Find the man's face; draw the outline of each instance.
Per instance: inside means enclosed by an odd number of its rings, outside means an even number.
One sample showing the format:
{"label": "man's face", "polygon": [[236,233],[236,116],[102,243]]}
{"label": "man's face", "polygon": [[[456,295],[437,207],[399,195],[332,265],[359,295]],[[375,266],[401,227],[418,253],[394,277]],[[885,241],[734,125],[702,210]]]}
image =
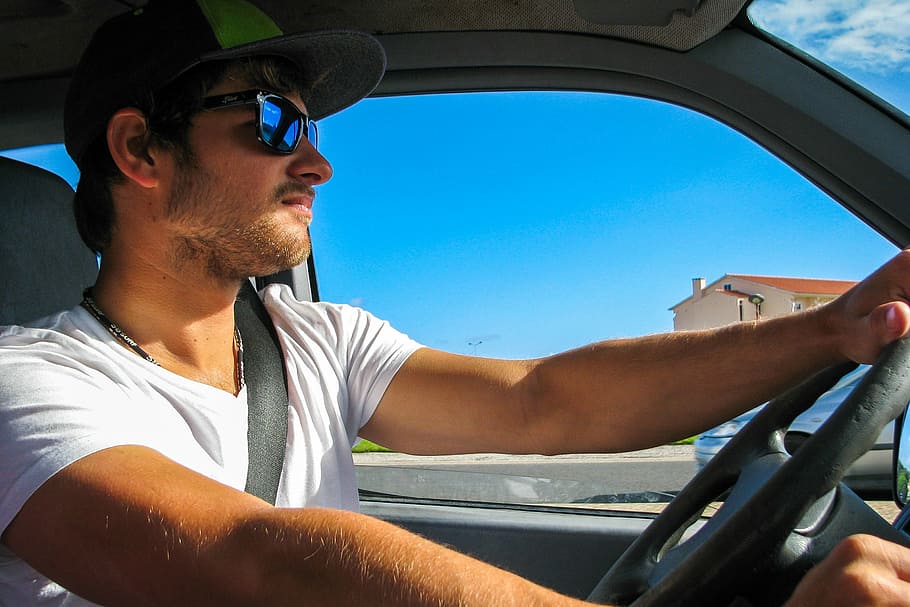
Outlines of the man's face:
{"label": "man's face", "polygon": [[[172,254],[177,264],[194,264],[216,279],[233,281],[290,268],[304,261],[310,253],[309,227],[315,193],[313,187],[328,180],[332,174],[331,166],[304,137],[291,155],[273,153],[257,140],[255,124],[258,106],[250,104],[196,114],[189,135],[189,154],[183,158],[175,154],[175,169],[167,216],[173,227]],[[211,91],[210,96],[242,91],[253,87],[229,79]],[[286,95],[302,111],[307,110],[297,95]]]}

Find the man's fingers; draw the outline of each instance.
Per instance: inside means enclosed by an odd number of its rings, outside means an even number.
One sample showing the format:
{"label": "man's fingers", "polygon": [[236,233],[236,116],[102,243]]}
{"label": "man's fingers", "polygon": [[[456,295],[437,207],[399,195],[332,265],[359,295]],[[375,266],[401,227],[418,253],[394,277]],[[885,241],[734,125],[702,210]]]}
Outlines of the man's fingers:
{"label": "man's fingers", "polygon": [[797,588],[786,607],[807,607],[811,606],[840,607],[871,607],[910,606],[910,549],[867,535],[856,535],[848,538],[839,544],[826,559],[808,574]]}
{"label": "man's fingers", "polygon": [[896,574],[901,580],[910,581],[910,549],[871,535],[859,534],[848,537],[842,541],[832,552],[830,556],[837,564],[844,565],[855,562],[863,562],[888,568]]}
{"label": "man's fingers", "polygon": [[906,335],[910,329],[910,306],[904,302],[890,302],[879,307],[880,313],[882,317],[880,334],[883,339],[883,343],[887,344]]}
{"label": "man's fingers", "polygon": [[907,335],[910,330],[910,307],[906,302],[898,301],[893,301],[880,305],[872,310],[855,324],[852,331],[845,334],[843,338],[841,351],[843,355],[857,362],[870,364],[875,362],[885,346]]}
{"label": "man's fingers", "polygon": [[848,538],[838,546],[832,554],[837,554],[843,566],[846,585],[844,592],[857,605],[873,605],[877,606],[910,605],[910,549],[892,543],[873,536],[857,535]]}

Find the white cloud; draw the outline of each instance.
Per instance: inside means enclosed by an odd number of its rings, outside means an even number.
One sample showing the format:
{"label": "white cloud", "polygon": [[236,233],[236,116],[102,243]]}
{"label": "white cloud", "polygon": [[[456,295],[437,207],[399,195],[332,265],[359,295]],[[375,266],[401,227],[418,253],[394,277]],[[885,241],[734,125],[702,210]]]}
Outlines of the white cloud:
{"label": "white cloud", "polygon": [[790,42],[832,65],[878,73],[910,72],[910,3],[905,0],[761,0],[753,4],[750,13],[756,24],[779,37]]}

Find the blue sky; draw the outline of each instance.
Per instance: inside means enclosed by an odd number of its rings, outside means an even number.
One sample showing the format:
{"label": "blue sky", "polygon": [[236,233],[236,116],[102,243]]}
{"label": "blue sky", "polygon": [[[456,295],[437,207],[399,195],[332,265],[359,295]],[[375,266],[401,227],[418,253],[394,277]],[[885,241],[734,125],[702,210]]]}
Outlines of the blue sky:
{"label": "blue sky", "polygon": [[758,0],[751,6],[750,15],[759,26],[830,64],[906,112],[910,109],[910,3],[905,0]]}
{"label": "blue sky", "polygon": [[[323,125],[323,152],[335,161],[336,177],[319,195],[313,233],[323,298],[363,305],[429,345],[450,350],[494,356],[538,356],[604,338],[672,330],[670,307],[689,295],[693,276],[715,280],[727,272],[831,278],[860,278],[892,255],[895,249],[778,160],[737,133],[701,115],[656,102],[591,94],[502,94],[368,101]],[[483,116],[482,127],[470,124],[469,116]],[[425,140],[445,142],[428,150]],[[559,116],[557,129],[547,117]]]}
{"label": "blue sky", "polygon": [[[506,357],[540,356],[606,338],[672,330],[672,306],[691,294],[691,277],[703,276],[710,282],[728,273],[859,279],[889,258],[896,249],[767,152],[726,127],[689,111],[657,102],[593,94],[547,93],[499,93],[368,100],[320,124],[320,148],[335,166],[335,178],[319,190],[312,230],[322,299],[364,306],[427,345],[457,352]],[[772,30],[828,61],[903,108],[910,109],[910,3],[893,0],[822,0],[777,2],[763,1],[759,18]],[[76,171],[58,149],[52,164],[73,182]]]}
{"label": "blue sky", "polygon": [[[604,338],[645,334],[673,329],[670,307],[691,294],[691,278],[704,275],[709,282],[729,273],[860,279],[889,258],[896,249],[775,158],[730,129],[686,110],[654,102],[589,94],[544,93],[441,96],[421,99],[369,100],[322,124],[322,150],[335,163],[336,177],[321,193],[313,231],[322,297],[365,306],[428,345],[452,351],[510,357],[543,355]],[[757,17],[772,31],[832,64],[905,110],[910,109],[910,3],[887,0],[768,1],[756,5]]]}

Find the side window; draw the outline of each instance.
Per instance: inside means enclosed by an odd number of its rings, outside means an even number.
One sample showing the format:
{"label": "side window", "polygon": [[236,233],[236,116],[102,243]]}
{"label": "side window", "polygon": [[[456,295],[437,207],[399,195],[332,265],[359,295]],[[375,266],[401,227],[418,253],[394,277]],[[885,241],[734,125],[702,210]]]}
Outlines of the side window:
{"label": "side window", "polygon": [[[775,300],[770,287],[747,290],[736,276],[856,280],[892,256],[895,248],[762,147],[717,121],[688,110],[655,101],[593,93],[520,92],[371,99],[320,123],[320,149],[335,166],[335,178],[320,189],[312,228],[316,266],[322,299],[363,306],[429,347],[471,355],[514,358],[543,356],[598,340],[674,330],[673,307],[693,295],[694,277],[714,294],[730,302],[730,322],[807,307],[804,301]],[[610,499],[603,496],[630,495],[642,501],[679,489],[696,468],[690,445],[672,453],[684,461],[666,478],[656,475],[610,484],[610,472],[576,472],[570,465],[586,466],[593,456],[565,458],[562,468],[528,458],[457,457],[419,463],[421,480],[433,469],[444,479],[436,483],[417,481],[409,458],[395,454],[359,456],[361,487],[376,492],[443,498],[567,503]],[[505,476],[515,481],[512,495],[500,495]]]}
{"label": "side window", "polygon": [[0,151],[1,155],[43,168],[60,176],[75,189],[78,180],[79,170],[67,154],[63,144],[51,144],[17,149]]}

